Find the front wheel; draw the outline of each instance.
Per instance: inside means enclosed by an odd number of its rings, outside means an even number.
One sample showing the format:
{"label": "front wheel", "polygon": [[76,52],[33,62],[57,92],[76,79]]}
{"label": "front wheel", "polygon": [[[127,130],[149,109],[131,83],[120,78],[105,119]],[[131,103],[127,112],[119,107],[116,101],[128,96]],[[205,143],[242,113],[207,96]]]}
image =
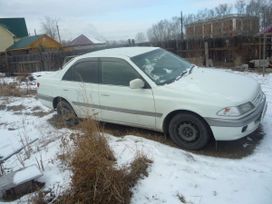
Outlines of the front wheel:
{"label": "front wheel", "polygon": [[194,150],[200,149],[207,145],[208,142],[211,136],[208,128],[206,124],[202,119],[195,115],[190,113],[179,113],[172,118],[169,124],[169,134],[171,139],[180,147],[185,149]]}

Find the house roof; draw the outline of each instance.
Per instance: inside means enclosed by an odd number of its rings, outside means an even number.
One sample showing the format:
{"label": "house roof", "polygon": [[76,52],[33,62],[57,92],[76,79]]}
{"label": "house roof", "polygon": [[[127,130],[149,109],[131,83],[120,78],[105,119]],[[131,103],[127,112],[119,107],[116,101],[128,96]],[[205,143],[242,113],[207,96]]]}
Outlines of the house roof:
{"label": "house roof", "polygon": [[23,38],[16,42],[7,49],[8,50],[22,49],[27,48],[34,42],[39,39],[39,38],[45,36],[43,35],[37,35],[35,36],[28,36]]}
{"label": "house roof", "polygon": [[26,25],[25,20],[24,18],[0,18],[0,25],[2,25],[6,28],[18,38],[24,37],[29,35],[28,34],[28,33]]}
{"label": "house roof", "polygon": [[89,38],[82,34],[80,35],[76,38],[73,40],[72,41],[69,45],[72,46],[77,46],[90,45],[94,44]]}

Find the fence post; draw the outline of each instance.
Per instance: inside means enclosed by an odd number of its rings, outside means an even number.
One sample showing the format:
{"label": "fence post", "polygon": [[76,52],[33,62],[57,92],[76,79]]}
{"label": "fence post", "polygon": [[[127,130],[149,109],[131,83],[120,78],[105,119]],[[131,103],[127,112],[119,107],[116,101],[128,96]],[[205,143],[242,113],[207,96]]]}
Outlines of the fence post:
{"label": "fence post", "polygon": [[6,50],[5,55],[6,68],[6,72],[7,70],[10,74],[9,70],[10,72],[9,68],[8,57],[7,52]]}
{"label": "fence post", "polygon": [[206,41],[204,42],[205,54],[205,66],[208,67],[209,65],[209,61],[208,63],[209,59],[209,55],[208,46],[208,42]]}
{"label": "fence post", "polygon": [[263,69],[262,72],[263,70],[263,77],[265,74],[265,66],[266,52],[266,34],[264,34],[263,47],[263,67],[262,65]]}

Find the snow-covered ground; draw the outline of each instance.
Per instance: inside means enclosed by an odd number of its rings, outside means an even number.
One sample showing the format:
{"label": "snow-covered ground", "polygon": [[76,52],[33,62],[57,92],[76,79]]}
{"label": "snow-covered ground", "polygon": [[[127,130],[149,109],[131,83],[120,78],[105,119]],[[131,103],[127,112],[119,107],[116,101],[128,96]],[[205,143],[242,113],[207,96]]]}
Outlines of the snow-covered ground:
{"label": "snow-covered ground", "polygon": [[[178,204],[183,203],[206,204],[227,204],[231,203],[248,204],[272,204],[272,103],[272,74],[263,77],[260,75],[252,73],[241,73],[257,80],[261,83],[263,90],[267,97],[268,107],[267,113],[262,124],[262,128],[264,136],[251,154],[245,157],[233,159],[193,153],[159,143],[154,141],[131,135],[126,136],[122,138],[108,135],[109,143],[117,158],[118,165],[125,165],[132,161],[135,155],[140,152],[146,154],[153,162],[149,169],[149,176],[144,179],[139,181],[138,185],[133,189],[133,193],[132,203],[137,204],[152,203],[157,204],[161,203]],[[6,168],[15,170],[22,167],[22,165],[29,166],[38,164],[41,159],[45,168],[42,176],[39,180],[46,183],[44,188],[56,191],[69,187],[69,180],[71,173],[59,159],[57,155],[61,153],[62,139],[68,137],[74,131],[66,128],[57,129],[50,124],[48,120],[53,117],[53,113],[45,107],[34,97],[26,97],[22,98],[10,97],[0,97],[0,155],[4,157],[27,141],[37,138],[40,140],[31,145],[30,158],[27,157],[27,152],[23,151],[17,156],[11,158],[4,165]],[[20,200],[22,201],[26,200],[26,196]],[[13,202],[17,204],[18,200]]]}

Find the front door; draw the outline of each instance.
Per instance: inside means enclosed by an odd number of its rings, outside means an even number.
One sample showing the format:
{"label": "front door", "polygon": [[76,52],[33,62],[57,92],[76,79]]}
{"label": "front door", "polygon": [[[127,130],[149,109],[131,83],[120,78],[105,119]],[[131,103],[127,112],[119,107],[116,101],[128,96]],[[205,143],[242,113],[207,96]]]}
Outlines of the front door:
{"label": "front door", "polygon": [[143,127],[154,129],[155,127],[155,119],[156,115],[152,90],[147,84],[146,88],[138,89],[131,89],[129,86],[129,82],[134,79],[138,78],[143,79],[137,72],[129,63],[124,60],[116,58],[101,58],[101,84],[99,84],[99,94],[101,114],[101,120],[108,122],[116,123],[134,126]]}

